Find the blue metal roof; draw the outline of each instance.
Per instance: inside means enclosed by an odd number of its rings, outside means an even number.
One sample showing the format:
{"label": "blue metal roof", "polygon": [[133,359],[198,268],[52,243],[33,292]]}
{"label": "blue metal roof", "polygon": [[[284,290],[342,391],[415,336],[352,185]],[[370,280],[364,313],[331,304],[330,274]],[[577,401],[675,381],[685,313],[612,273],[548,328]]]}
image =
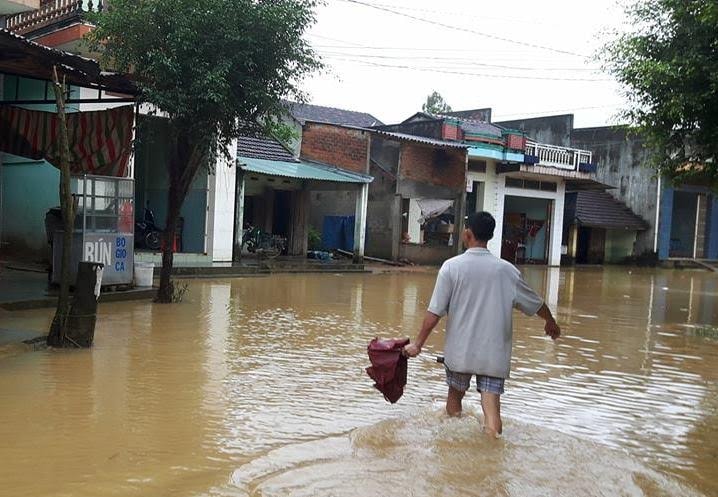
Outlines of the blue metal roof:
{"label": "blue metal roof", "polygon": [[291,162],[243,157],[238,157],[239,166],[245,171],[264,175],[285,177],[298,179],[350,183],[369,183],[374,179],[370,176],[361,174],[321,164],[305,161]]}

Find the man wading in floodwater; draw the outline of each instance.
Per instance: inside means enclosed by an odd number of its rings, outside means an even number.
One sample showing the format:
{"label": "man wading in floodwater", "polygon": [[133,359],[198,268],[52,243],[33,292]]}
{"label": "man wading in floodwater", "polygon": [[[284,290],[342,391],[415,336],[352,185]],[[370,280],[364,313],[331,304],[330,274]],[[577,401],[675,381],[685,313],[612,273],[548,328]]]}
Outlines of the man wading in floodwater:
{"label": "man wading in floodwater", "polygon": [[414,357],[421,353],[422,346],[441,318],[448,313],[444,351],[445,355],[446,381],[449,387],[445,411],[452,417],[462,413],[462,400],[470,385],[471,377],[475,374],[485,420],[485,432],[496,435],[502,432],[500,412],[500,396],[504,391],[504,380],[509,376],[512,344],[512,310],[515,306],[527,315],[536,314],[545,320],[545,333],[554,340],[560,336],[560,329],[546,304],[524,281],[518,269],[508,262],[494,256],[487,250],[487,243],[493,236],[496,222],[487,211],[469,215],[462,239],[466,250],[464,254],[451,258],[443,264],[439,272],[431,301],[416,341],[405,346],[405,356]]}

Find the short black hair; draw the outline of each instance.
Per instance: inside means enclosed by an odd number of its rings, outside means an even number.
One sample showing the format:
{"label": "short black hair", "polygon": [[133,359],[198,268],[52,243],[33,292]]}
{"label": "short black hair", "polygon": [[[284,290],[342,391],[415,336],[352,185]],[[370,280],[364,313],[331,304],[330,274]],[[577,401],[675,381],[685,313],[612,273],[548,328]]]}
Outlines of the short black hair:
{"label": "short black hair", "polygon": [[496,222],[493,216],[487,212],[484,211],[480,212],[471,213],[467,218],[466,224],[467,228],[471,230],[476,240],[480,241],[487,242],[493,238]]}

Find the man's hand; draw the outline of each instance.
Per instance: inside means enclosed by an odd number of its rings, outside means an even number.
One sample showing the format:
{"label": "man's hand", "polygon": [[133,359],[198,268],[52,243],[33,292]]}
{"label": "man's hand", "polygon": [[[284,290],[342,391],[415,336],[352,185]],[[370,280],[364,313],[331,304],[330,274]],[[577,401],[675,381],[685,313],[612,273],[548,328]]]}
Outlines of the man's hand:
{"label": "man's hand", "polygon": [[414,357],[418,356],[421,352],[421,347],[414,343],[409,343],[411,344],[408,344],[404,347],[403,352],[404,356],[409,357]]}
{"label": "man's hand", "polygon": [[545,329],[545,334],[555,340],[560,337],[561,331],[559,326],[554,319],[546,320]]}

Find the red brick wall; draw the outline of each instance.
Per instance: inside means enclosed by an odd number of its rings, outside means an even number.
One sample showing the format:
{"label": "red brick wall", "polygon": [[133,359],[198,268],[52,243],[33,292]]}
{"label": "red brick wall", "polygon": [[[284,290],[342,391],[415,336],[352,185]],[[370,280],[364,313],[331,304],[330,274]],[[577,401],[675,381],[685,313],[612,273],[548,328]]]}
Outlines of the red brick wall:
{"label": "red brick wall", "polygon": [[346,128],[327,124],[308,123],[303,127],[301,150],[301,158],[312,160],[352,171],[362,173],[367,173],[368,162],[367,160],[369,133],[364,131]]}
{"label": "red brick wall", "polygon": [[452,188],[460,192],[465,188],[466,150],[458,149],[446,149],[436,148],[405,142],[402,146],[400,167],[402,177],[430,184]]}

